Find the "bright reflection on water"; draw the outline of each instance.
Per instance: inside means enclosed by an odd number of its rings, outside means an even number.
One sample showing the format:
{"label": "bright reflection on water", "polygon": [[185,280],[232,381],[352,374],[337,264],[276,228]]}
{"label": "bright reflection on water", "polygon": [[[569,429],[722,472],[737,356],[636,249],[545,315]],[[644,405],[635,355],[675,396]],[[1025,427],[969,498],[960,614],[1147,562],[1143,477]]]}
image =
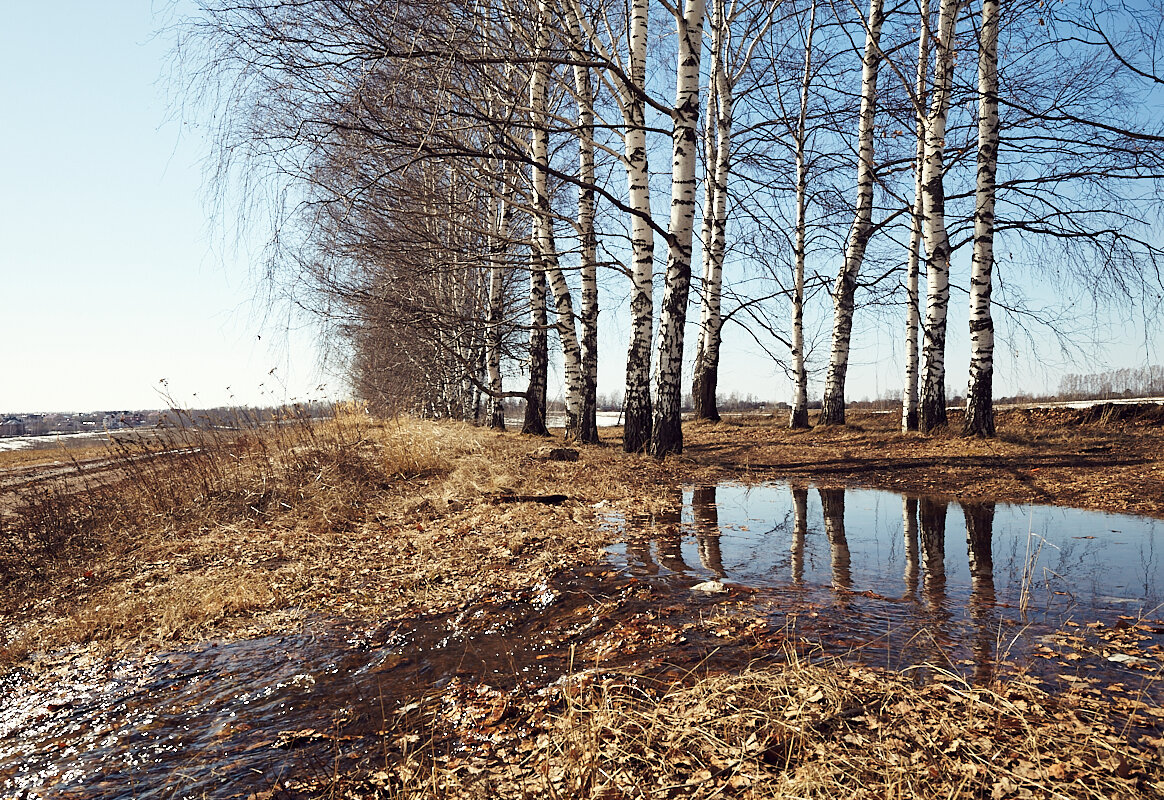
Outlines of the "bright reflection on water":
{"label": "bright reflection on water", "polygon": [[1025,599],[1032,614],[1115,611],[1132,615],[1154,613],[1164,600],[1164,521],[1056,507],[952,502],[904,497],[886,491],[853,489],[811,489],[769,485],[754,487],[730,484],[676,492],[677,512],[624,521],[631,530],[654,527],[645,542],[615,545],[611,552],[619,563],[640,575],[680,572],[699,579],[719,578],[753,587],[833,587],[855,593],[871,592],[892,600],[927,599],[954,611],[978,596],[994,605],[1018,609]]}
{"label": "bright reflection on water", "polygon": [[977,677],[988,677],[994,660],[1020,658],[1045,634],[1069,620],[1085,621],[1158,616],[1164,597],[1164,521],[1055,507],[953,502],[934,498],[908,498],[887,491],[730,484],[675,491],[673,512],[607,521],[626,530],[628,541],[609,550],[616,565],[641,579],[696,582],[716,579],[757,590],[756,602],[777,625],[796,622],[801,632],[834,652],[861,650],[869,661],[899,668],[926,662],[968,666]]}

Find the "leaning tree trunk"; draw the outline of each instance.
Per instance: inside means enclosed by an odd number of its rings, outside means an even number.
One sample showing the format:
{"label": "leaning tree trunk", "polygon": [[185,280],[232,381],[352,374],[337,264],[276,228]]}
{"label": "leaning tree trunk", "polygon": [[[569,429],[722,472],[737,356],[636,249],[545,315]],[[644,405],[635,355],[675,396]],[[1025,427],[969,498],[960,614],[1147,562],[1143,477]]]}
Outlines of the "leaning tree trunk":
{"label": "leaning tree trunk", "polygon": [[530,295],[531,321],[529,338],[530,368],[522,433],[543,436],[549,433],[546,423],[547,386],[548,380],[548,319],[546,303],[547,288],[542,260],[537,251],[537,246],[531,237],[530,268]]}
{"label": "leaning tree trunk", "polygon": [[882,0],[871,0],[862,68],[861,102],[858,129],[858,155],[857,200],[854,220],[847,243],[843,265],[833,286],[834,318],[831,350],[819,421],[821,425],[845,424],[845,389],[857,280],[867,246],[873,230],[872,211],[875,178],[874,153],[874,125],[876,110],[876,90],[880,60],[879,40],[884,17]]}
{"label": "leaning tree trunk", "polygon": [[599,312],[597,281],[597,240],[595,230],[596,207],[593,91],[590,69],[579,63],[574,68],[578,110],[579,144],[579,179],[578,224],[581,260],[581,299],[580,320],[582,332],[581,341],[582,405],[578,431],[579,441],[595,444],[599,441],[596,418],[598,361],[597,330]]}
{"label": "leaning tree trunk", "polygon": [[923,178],[925,157],[926,89],[928,76],[930,0],[920,0],[920,12],[919,53],[915,93],[916,122],[915,189],[905,284],[907,301],[907,316],[905,352],[906,359],[902,411],[902,431],[917,431],[919,425],[918,400],[918,332],[920,320],[919,303],[919,270],[923,225],[924,199],[924,185]]}
{"label": "leaning tree trunk", "polygon": [[927,297],[923,344],[924,366],[922,373],[919,418],[919,429],[926,433],[947,423],[945,388],[945,351],[951,250],[945,222],[944,193],[944,162],[946,127],[955,62],[955,39],[960,0],[941,0],[937,36],[935,40],[935,72],[932,97],[924,137],[926,154],[923,176],[923,232],[927,254]]}
{"label": "leaning tree trunk", "polygon": [[815,28],[816,1],[810,5],[809,27],[806,34],[804,69],[800,90],[800,103],[796,134],[796,200],[794,245],[795,273],[792,303],[792,349],[794,382],[794,397],[788,426],[793,429],[807,429],[809,425],[807,392],[808,378],[804,348],[804,316],[806,243],[807,175],[806,146],[808,101],[812,75],[812,46]]}
{"label": "leaning tree trunk", "polygon": [[693,369],[692,394],[696,418],[716,421],[720,419],[716,402],[721,336],[722,271],[726,242],[727,183],[730,166],[730,145],[732,118],[732,85],[727,73],[724,53],[730,46],[730,29],[725,0],[713,0],[712,62],[706,113],[704,209],[701,234],[703,272],[700,329]]}
{"label": "leaning tree trunk", "polygon": [[969,320],[971,351],[970,375],[963,432],[967,435],[992,436],[996,433],[992,397],[994,330],[991,312],[991,300],[994,232],[995,228],[995,196],[999,130],[997,52],[1000,7],[999,0],[983,0],[983,15],[979,55],[979,91],[978,170],[976,190],[975,233],[970,288],[970,316]]}
{"label": "leaning tree trunk", "polygon": [[684,331],[691,278],[691,259],[696,186],[697,125],[699,110],[700,78],[704,0],[684,0],[681,17],[677,7],[676,18],[679,45],[677,63],[676,100],[673,112],[672,142],[673,146],[671,212],[668,233],[668,258],[658,337],[658,363],[655,385],[655,405],[652,429],[651,452],[658,457],[682,452],[681,405],[681,386]]}
{"label": "leaning tree trunk", "polygon": [[553,217],[548,190],[547,175],[549,162],[547,97],[550,65],[548,60],[548,23],[546,0],[540,0],[538,26],[535,36],[535,52],[537,59],[533,65],[530,83],[531,132],[530,139],[531,178],[534,197],[533,229],[538,254],[541,258],[554,303],[557,330],[563,353],[566,390],[566,419],[565,434],[568,439],[578,438],[581,419],[583,386],[580,344],[577,335],[570,288],[560,267],[553,229]]}

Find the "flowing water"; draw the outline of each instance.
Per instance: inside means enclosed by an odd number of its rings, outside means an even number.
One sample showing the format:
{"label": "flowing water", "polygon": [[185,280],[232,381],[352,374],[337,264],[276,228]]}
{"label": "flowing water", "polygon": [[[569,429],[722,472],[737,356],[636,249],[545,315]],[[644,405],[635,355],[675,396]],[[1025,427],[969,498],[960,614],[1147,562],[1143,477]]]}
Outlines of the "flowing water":
{"label": "flowing water", "polygon": [[[879,491],[730,485],[676,490],[671,512],[654,516],[597,516],[623,538],[599,569],[562,572],[549,584],[479,601],[456,612],[380,625],[319,618],[288,634],[157,654],[145,660],[112,662],[72,653],[53,654],[0,680],[0,797],[245,797],[287,774],[328,773],[341,759],[370,758],[381,735],[413,700],[456,682],[513,688],[543,686],[587,660],[607,666],[633,664],[658,671],[741,666],[756,658],[775,658],[788,645],[902,669],[926,662],[984,680],[1004,660],[1050,675],[1067,669],[1112,683],[1143,683],[1164,627],[1153,621],[1164,598],[1164,521],[1057,508],[955,503]],[[1080,632],[1135,627],[1146,658],[1112,659],[1102,640],[1070,666],[1038,656],[1054,632],[1075,624]],[[709,580],[727,584],[724,594],[692,592],[692,586]],[[747,620],[749,636],[735,636],[727,619]]]}

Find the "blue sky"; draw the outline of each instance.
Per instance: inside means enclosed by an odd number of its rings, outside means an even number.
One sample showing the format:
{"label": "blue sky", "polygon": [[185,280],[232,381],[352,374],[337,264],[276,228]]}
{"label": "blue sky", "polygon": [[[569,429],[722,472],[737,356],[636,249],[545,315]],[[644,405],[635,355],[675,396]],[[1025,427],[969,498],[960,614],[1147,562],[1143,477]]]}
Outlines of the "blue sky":
{"label": "blue sky", "polygon": [[[322,372],[310,325],[266,323],[250,258],[227,247],[208,221],[201,171],[208,144],[171,117],[167,74],[171,40],[155,33],[165,21],[156,12],[172,7],[168,0],[23,2],[0,0],[0,102],[5,117],[0,129],[0,337],[5,346],[0,383],[0,412],[155,408],[163,405],[161,378],[177,403],[199,407],[231,403],[256,404],[343,394],[343,382]],[[1164,361],[1159,333],[1146,337],[1137,325],[1108,321],[1096,328],[1101,343],[1075,363],[1061,361],[1054,344],[1042,338],[1036,352],[1020,339],[1000,341],[996,393],[1054,388],[1061,372],[1087,372]],[[901,323],[873,324],[859,313],[849,383],[849,399],[872,397],[900,386]],[[782,373],[737,329],[727,329],[720,390],[788,400],[789,386]],[[611,281],[603,320],[600,392],[620,391],[629,323],[617,307],[627,295],[621,281]],[[949,382],[957,392],[966,384],[965,295],[952,297],[948,358]]]}
{"label": "blue sky", "polygon": [[0,27],[0,95],[5,121],[0,127],[0,329],[5,355],[0,381],[0,412],[152,408],[164,405],[158,381],[165,378],[176,401],[193,406],[280,401],[316,395],[322,381],[310,335],[263,323],[263,312],[254,308],[255,284],[246,258],[222,248],[204,209],[201,166],[206,144],[168,119],[168,88],[161,81],[169,53],[169,40],[153,35],[161,20],[149,0],[100,3],[84,0],[30,3],[2,0],[4,25]]}

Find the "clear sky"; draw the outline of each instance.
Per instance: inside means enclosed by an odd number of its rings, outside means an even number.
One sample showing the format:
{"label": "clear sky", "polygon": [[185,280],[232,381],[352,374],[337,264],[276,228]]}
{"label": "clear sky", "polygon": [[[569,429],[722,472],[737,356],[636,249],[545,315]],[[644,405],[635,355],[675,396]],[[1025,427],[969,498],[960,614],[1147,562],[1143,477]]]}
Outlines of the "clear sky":
{"label": "clear sky", "polygon": [[[234,403],[261,404],[344,394],[343,382],[321,372],[311,329],[263,322],[263,310],[255,305],[257,271],[245,256],[229,251],[208,221],[201,176],[207,143],[172,119],[167,75],[171,41],[157,33],[170,0],[57,0],[51,3],[0,0],[0,114],[0,335],[5,359],[0,374],[0,412],[67,410],[128,410],[163,407],[162,378],[176,402],[197,407]],[[1092,335],[1100,342],[1073,363],[1061,359],[1053,342],[1042,336],[1036,351],[1020,336],[1000,341],[996,393],[1054,388],[1062,372],[1088,372],[1164,361],[1159,333],[1147,336],[1135,322],[1100,320]],[[898,311],[890,311],[879,326],[859,311],[848,391],[850,400],[876,396],[900,386],[901,337]],[[790,387],[782,374],[739,329],[727,328],[720,390],[787,401]],[[612,281],[604,295],[600,392],[621,390],[629,322],[617,308],[627,300],[623,281]],[[948,359],[949,383],[956,392],[965,386],[967,362],[965,295],[952,297]],[[827,360],[827,345],[822,343],[816,366]]]}
{"label": "clear sky", "polygon": [[[0,0],[0,115],[0,334],[4,355],[0,376],[0,412],[156,408],[167,404],[158,392],[163,378],[178,403],[198,407],[230,403],[261,404],[320,395],[314,388],[323,381],[309,333],[263,322],[262,309],[256,310],[254,273],[244,257],[225,251],[209,223],[203,200],[201,161],[206,153],[205,143],[168,120],[168,89],[163,80],[171,43],[153,35],[163,20],[153,13],[167,4],[148,0],[26,2]],[[343,392],[333,379],[331,394]]]}

